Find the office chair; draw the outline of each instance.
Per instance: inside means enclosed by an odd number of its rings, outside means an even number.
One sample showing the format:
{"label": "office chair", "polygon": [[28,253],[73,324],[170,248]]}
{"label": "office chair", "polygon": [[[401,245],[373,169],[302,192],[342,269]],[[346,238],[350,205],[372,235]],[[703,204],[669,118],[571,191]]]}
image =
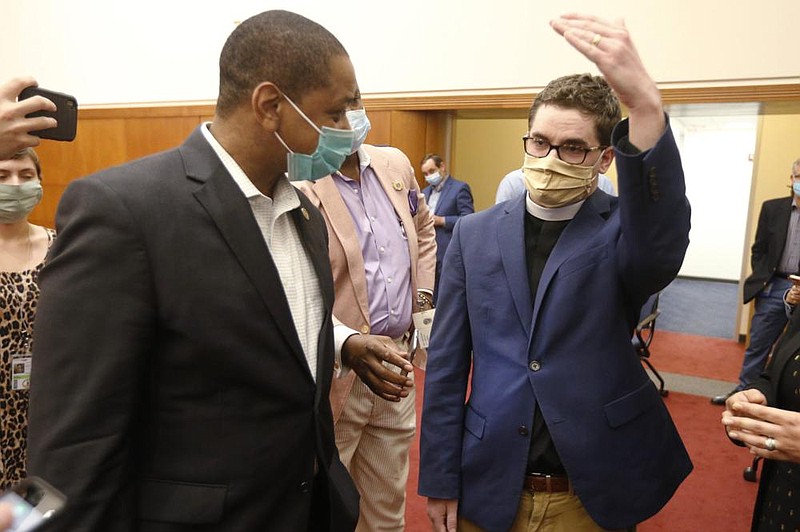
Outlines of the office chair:
{"label": "office chair", "polygon": [[658,309],[659,293],[655,293],[649,297],[642,308],[638,325],[636,326],[635,333],[631,341],[633,346],[641,361],[648,367],[659,383],[659,392],[662,397],[668,396],[669,391],[665,389],[665,381],[654,367],[649,359],[650,355],[649,348],[655,332],[656,320],[660,314],[660,310]]}

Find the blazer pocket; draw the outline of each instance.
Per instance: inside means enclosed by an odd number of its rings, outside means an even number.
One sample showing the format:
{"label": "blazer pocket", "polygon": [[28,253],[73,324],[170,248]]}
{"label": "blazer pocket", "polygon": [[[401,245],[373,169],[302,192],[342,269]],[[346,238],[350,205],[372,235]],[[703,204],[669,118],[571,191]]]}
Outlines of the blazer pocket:
{"label": "blazer pocket", "polygon": [[605,244],[591,249],[569,259],[563,263],[559,268],[559,275],[563,277],[567,276],[583,268],[596,265],[608,257],[608,245]]}
{"label": "blazer pocket", "polygon": [[138,488],[139,504],[139,518],[146,521],[165,522],[188,524],[209,524],[221,522],[228,488],[228,485],[200,484],[151,479],[146,479],[139,482]]}
{"label": "blazer pocket", "polygon": [[661,400],[660,396],[654,385],[649,380],[634,391],[606,404],[604,408],[609,425],[613,428],[619,427],[629,422],[653,407]]}
{"label": "blazer pocket", "polygon": [[475,411],[471,406],[467,405],[464,422],[466,430],[479,439],[483,438],[486,422],[485,418]]}

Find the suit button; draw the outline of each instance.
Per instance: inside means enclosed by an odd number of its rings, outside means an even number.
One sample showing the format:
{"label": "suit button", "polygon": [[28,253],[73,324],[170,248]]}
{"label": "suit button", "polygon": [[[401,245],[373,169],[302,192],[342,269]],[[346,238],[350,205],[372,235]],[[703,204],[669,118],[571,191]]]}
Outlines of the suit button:
{"label": "suit button", "polygon": [[368,325],[363,325],[360,330],[362,334],[368,334],[370,331],[370,329]]}
{"label": "suit button", "polygon": [[540,370],[541,366],[539,362],[535,360],[534,360],[529,363],[529,369],[532,371],[536,372]]}
{"label": "suit button", "polygon": [[523,425],[518,428],[518,433],[523,436],[527,436],[529,433],[528,428],[525,426]]}
{"label": "suit button", "polygon": [[307,481],[304,481],[300,483],[299,488],[301,493],[309,493],[311,490],[311,483]]}

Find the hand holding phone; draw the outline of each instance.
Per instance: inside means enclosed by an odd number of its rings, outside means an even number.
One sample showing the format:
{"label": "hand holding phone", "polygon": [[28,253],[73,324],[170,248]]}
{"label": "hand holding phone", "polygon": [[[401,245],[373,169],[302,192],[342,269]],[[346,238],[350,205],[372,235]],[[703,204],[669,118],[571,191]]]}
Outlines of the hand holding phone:
{"label": "hand holding phone", "polygon": [[27,114],[27,118],[45,116],[54,118],[57,122],[56,127],[30,132],[41,138],[62,141],[72,141],[76,137],[78,104],[74,96],[33,86],[24,88],[17,97],[20,102],[35,96],[41,96],[49,100],[57,106],[55,111],[40,110]]}
{"label": "hand holding phone", "polygon": [[66,500],[63,494],[42,479],[35,477],[28,477],[4,493],[0,498],[0,505],[5,505],[10,508],[12,516],[12,522],[9,528],[5,529],[5,532],[28,532],[34,530],[45,521],[49,519],[62,508]]}
{"label": "hand holding phone", "polygon": [[0,85],[0,159],[4,160],[9,158],[21,150],[39,145],[41,139],[30,134],[31,131],[55,127],[56,123],[55,119],[48,117],[26,118],[28,114],[35,111],[46,110],[55,111],[56,107],[54,103],[44,98],[38,98],[20,102],[17,101],[18,96],[23,89],[30,86],[36,86],[36,80],[30,77],[12,79]]}

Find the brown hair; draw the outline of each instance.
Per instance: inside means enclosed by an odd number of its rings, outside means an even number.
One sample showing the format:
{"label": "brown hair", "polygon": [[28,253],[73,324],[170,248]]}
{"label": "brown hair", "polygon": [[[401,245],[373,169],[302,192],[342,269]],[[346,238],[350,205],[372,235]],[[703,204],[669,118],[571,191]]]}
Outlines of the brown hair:
{"label": "brown hair", "polygon": [[432,153],[428,153],[428,154],[424,156],[420,163],[420,165],[424,164],[427,160],[432,159],[437,167],[441,166],[443,162],[443,160],[438,154]]}
{"label": "brown hair", "polygon": [[538,109],[543,105],[547,104],[567,109],[574,109],[593,119],[598,139],[602,145],[610,145],[613,128],[621,119],[621,110],[619,100],[603,77],[586,74],[576,74],[558,78],[550,82],[535,98],[530,109],[528,119],[528,128],[530,129]]}
{"label": "brown hair", "polygon": [[33,148],[26,148],[14,154],[10,159],[17,160],[26,158],[26,157],[31,159],[36,169],[38,179],[41,181],[42,177],[40,160],[38,155]]}

